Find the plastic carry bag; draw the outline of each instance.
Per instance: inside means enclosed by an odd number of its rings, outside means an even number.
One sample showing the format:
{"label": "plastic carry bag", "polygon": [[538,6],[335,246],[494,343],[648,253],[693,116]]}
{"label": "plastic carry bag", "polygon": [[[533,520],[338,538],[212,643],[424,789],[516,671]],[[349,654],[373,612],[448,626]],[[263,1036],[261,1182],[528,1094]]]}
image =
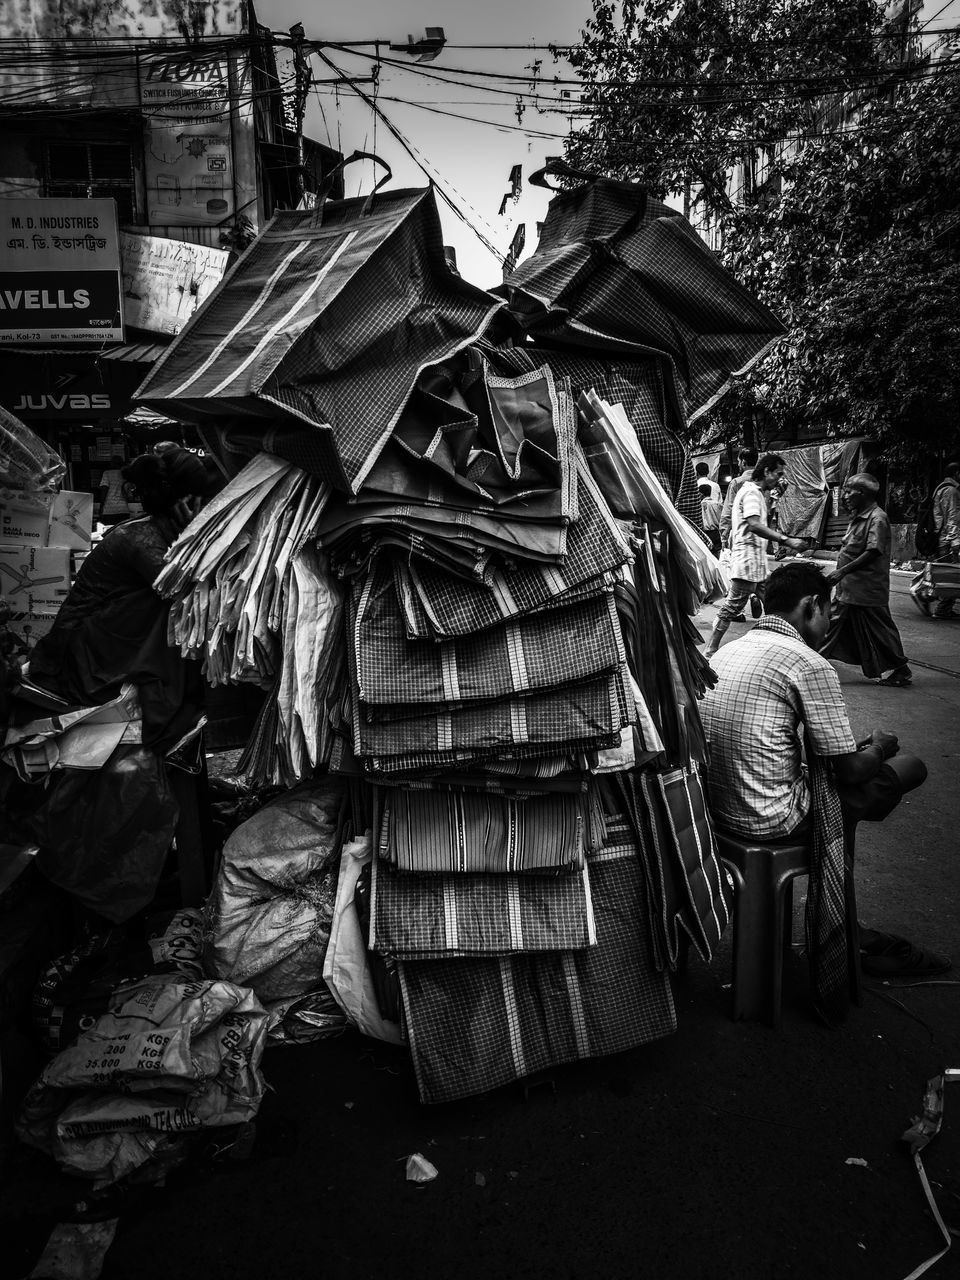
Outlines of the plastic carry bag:
{"label": "plastic carry bag", "polygon": [[342,853],[336,903],[330,937],[323,968],[323,977],[349,1019],[361,1032],[374,1038],[397,1044],[403,1043],[402,1031],[397,1023],[386,1020],[381,1014],[355,902],[356,889],[363,867],[372,861],[371,837],[369,831],[364,836],[345,845]]}

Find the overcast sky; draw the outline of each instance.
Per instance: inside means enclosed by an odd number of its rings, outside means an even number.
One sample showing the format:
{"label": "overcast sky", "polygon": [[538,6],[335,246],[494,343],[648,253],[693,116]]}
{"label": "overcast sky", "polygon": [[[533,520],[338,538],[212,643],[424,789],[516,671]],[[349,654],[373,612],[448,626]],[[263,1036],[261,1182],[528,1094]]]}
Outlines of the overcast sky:
{"label": "overcast sky", "polygon": [[[408,34],[421,37],[426,26],[443,26],[449,45],[434,62],[421,65],[428,73],[456,69],[509,73],[529,79],[535,60],[541,60],[537,102],[526,99],[520,131],[516,114],[516,92],[532,93],[533,85],[480,77],[482,85],[443,82],[387,65],[382,69],[378,90],[380,107],[420,154],[425,165],[486,239],[505,252],[520,221],[526,224],[528,254],[536,245],[536,223],[544,217],[548,194],[525,186],[529,173],[541,167],[547,155],[561,154],[569,124],[563,113],[572,101],[559,98],[563,87],[549,83],[553,77],[572,78],[570,65],[530,46],[574,43],[592,10],[589,0],[354,0],[335,6],[308,0],[254,0],[259,21],[278,31],[302,21],[308,39],[405,41]],[[395,186],[424,186],[427,177],[352,92],[325,85],[311,94],[304,131],[344,152],[373,149],[392,166]],[[479,238],[439,201],[446,242],[455,246],[461,274],[486,288],[501,281],[500,265]],[[508,203],[504,217],[497,215],[512,166],[521,164],[525,189],[518,204]],[[371,58],[328,51],[329,56],[352,78],[371,75]],[[369,190],[375,166],[365,163],[347,170],[347,195]],[[461,49],[457,45],[524,45],[519,50]],[[315,56],[313,65],[317,79],[334,79],[333,73]],[[454,119],[438,111],[474,117],[502,127]],[[383,49],[387,56],[415,64],[415,59]],[[411,103],[433,105],[433,113]],[[373,85],[362,84],[363,91],[372,95]]]}

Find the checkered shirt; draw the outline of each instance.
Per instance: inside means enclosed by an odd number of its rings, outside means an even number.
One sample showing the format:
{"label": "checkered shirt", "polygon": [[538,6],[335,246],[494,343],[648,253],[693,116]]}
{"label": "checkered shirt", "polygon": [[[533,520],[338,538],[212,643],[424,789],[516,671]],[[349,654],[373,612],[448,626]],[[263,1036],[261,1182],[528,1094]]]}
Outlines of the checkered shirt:
{"label": "checkered shirt", "polygon": [[754,583],[764,581],[768,575],[766,548],[767,539],[760,535],[751,533],[746,526],[746,521],[752,518],[758,518],[765,524],[769,518],[767,501],[761,488],[754,481],[747,481],[740,488],[734,500],[731,519],[732,539],[730,577]]}
{"label": "checkered shirt", "polygon": [[792,626],[777,616],[768,615],[747,635],[721,649],[712,661],[719,681],[701,702],[701,714],[710,748],[709,779],[711,811],[719,827],[765,840],[787,837],[810,810],[810,790],[801,763],[801,725],[806,732],[810,746],[821,758],[842,755],[856,750],[837,675],[829,663],[806,644]]}

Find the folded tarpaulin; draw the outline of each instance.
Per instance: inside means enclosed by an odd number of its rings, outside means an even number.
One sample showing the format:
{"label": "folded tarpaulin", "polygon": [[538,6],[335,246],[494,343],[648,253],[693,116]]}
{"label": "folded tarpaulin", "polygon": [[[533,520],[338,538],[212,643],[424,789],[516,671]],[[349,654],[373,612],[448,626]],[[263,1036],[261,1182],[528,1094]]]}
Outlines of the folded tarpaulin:
{"label": "folded tarpaulin", "polygon": [[593,790],[542,795],[518,794],[493,794],[484,790],[412,790],[405,788],[384,788],[378,856],[393,864],[400,872],[465,874],[573,870],[583,866],[585,848],[595,849],[603,841],[604,827]]}
{"label": "folded tarpaulin", "polygon": [[776,316],[734,279],[679,212],[656,200],[637,184],[601,178],[556,195],[550,203],[536,252],[518,266],[499,290],[508,298],[511,313],[531,337],[557,345],[631,356],[657,353],[670,359],[685,388],[690,420],[704,412],[724,390],[731,374],[745,372],[785,330]]}
{"label": "folded tarpaulin", "polygon": [[399,704],[407,715],[426,704],[454,706],[477,700],[491,700],[575,683],[615,671],[625,663],[625,653],[612,590],[568,607],[534,615],[454,641],[408,640],[394,589],[392,566],[384,557],[376,557],[365,582],[355,584],[356,625],[348,642],[354,645],[360,697],[367,719],[390,718]]}
{"label": "folded tarpaulin", "polygon": [[[575,488],[571,483],[568,452],[575,436],[575,415],[569,395],[561,399],[548,367],[532,368],[518,376],[505,377],[492,370],[482,350],[470,347],[455,357],[423,372],[393,434],[398,456],[407,459],[407,470],[417,475],[416,494],[423,500],[465,502],[465,495],[484,504],[522,508],[533,497],[557,496],[556,517],[575,519]],[[393,490],[390,477],[375,465],[364,488]],[[446,497],[452,487],[462,492]]]}
{"label": "folded tarpaulin", "polygon": [[589,595],[603,589],[602,576],[621,567],[633,557],[623,532],[599,490],[579,449],[574,449],[578,480],[579,518],[567,529],[566,560],[559,565],[492,566],[483,583],[456,582],[421,559],[395,560],[397,590],[408,634],[421,638],[455,637],[479,631],[554,603],[569,603],[572,597],[567,594],[592,583]]}
{"label": "folded tarpaulin", "polygon": [[460,278],[446,264],[433,190],[427,187],[329,203],[314,211],[283,211],[276,214],[178,336],[138,390],[138,400],[179,420],[203,423],[219,418],[254,415],[275,425],[278,418],[311,426],[324,442],[313,463],[320,476],[342,490],[355,492],[388,438],[422,369],[458,352],[480,334],[503,303]]}
{"label": "folded tarpaulin", "polygon": [[421,1101],[437,1103],[477,1094],[561,1063],[622,1051],[672,1033],[677,1025],[667,974],[657,973],[644,922],[647,912],[647,892],[636,846],[606,850],[588,862],[598,945],[582,950],[491,958],[400,961],[399,970],[407,1030]]}
{"label": "folded tarpaulin", "polygon": [[673,376],[662,359],[653,356],[613,362],[579,351],[557,351],[531,347],[499,348],[489,356],[498,369],[515,371],[547,366],[556,379],[569,383],[573,397],[592,391],[609,403],[622,405],[652,470],[682,515],[699,529],[701,525],[701,500],[692,463],[679,433],[684,429],[684,414]]}
{"label": "folded tarpaulin", "polygon": [[498,955],[580,950],[596,944],[596,933],[587,866],[574,873],[539,876],[516,874],[405,874],[395,871],[375,856],[373,864],[370,949],[403,959],[480,955]]}
{"label": "folded tarpaulin", "polygon": [[625,669],[557,690],[536,691],[526,696],[464,704],[450,710],[427,706],[411,708],[417,713],[403,719],[369,723],[359,715],[357,696],[353,698],[355,748],[359,755],[380,758],[436,753],[470,753],[511,754],[511,747],[597,739],[597,745],[604,745],[635,717],[632,693]]}

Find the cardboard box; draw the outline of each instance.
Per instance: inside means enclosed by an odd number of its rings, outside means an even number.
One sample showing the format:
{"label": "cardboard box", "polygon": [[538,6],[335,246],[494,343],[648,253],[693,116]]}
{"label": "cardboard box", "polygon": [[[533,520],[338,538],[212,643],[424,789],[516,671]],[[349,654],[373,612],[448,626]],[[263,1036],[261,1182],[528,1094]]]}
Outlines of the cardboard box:
{"label": "cardboard box", "polygon": [[94,500],[92,493],[76,492],[63,490],[54,497],[50,513],[49,531],[46,546],[51,547],[90,551]]}
{"label": "cardboard box", "polygon": [[46,547],[53,494],[30,494],[12,490],[0,489],[0,544],[13,544]]}
{"label": "cardboard box", "polygon": [[6,625],[8,631],[17,636],[27,651],[31,650],[38,640],[49,632],[54,622],[54,617],[22,613],[13,615]]}
{"label": "cardboard box", "polygon": [[42,548],[22,544],[18,546],[0,544],[0,593],[7,602],[13,612],[51,617],[57,613],[70,588],[70,550],[65,548]]}

